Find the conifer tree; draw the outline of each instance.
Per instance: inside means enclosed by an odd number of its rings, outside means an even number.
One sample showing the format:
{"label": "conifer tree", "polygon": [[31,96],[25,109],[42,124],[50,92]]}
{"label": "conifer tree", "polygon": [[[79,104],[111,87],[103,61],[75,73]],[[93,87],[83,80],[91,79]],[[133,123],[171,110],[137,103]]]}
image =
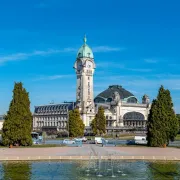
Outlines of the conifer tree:
{"label": "conifer tree", "polygon": [[82,136],[84,135],[84,131],[85,125],[83,123],[82,119],[80,118],[80,114],[78,109],[75,109],[69,112],[69,134],[71,137],[75,137]]}
{"label": "conifer tree", "polygon": [[161,147],[166,146],[169,142],[169,140],[174,140],[174,138],[176,135],[178,131],[178,121],[176,117],[173,109],[173,105],[169,90],[165,90],[163,86],[161,86],[156,100],[153,100],[152,104],[148,118],[147,131],[147,135],[148,145],[150,146],[154,146]]}
{"label": "conifer tree", "polygon": [[178,118],[179,126],[179,132],[180,130],[180,114],[176,114],[177,120]]}
{"label": "conifer tree", "polygon": [[170,139],[170,141],[174,141],[174,140],[179,130],[179,125],[178,118],[177,118],[173,108],[173,104],[172,99],[170,93],[170,91],[169,90],[165,90],[165,96],[166,98],[164,104],[166,111],[166,119],[167,125],[166,123],[167,131],[167,139],[168,143]]}
{"label": "conifer tree", "polygon": [[167,143],[166,132],[165,128],[166,128],[164,123],[162,123],[162,115],[159,103],[157,100],[153,100],[151,107],[149,116],[148,116],[147,133],[148,146],[161,147],[165,144]]}
{"label": "conifer tree", "polygon": [[99,134],[101,135],[106,133],[106,119],[104,113],[104,108],[100,106],[98,109],[98,112],[95,117],[91,124],[91,128],[92,128],[94,134],[97,135],[95,134]]}
{"label": "conifer tree", "polygon": [[100,106],[98,110],[97,116],[97,120],[98,128],[100,135],[107,133],[106,132],[106,119],[104,113],[104,108]]}
{"label": "conifer tree", "polygon": [[97,114],[93,120],[92,120],[91,124],[91,128],[93,132],[94,135],[98,134],[97,125],[97,117],[96,119]]}
{"label": "conifer tree", "polygon": [[21,82],[19,83],[15,83],[13,93],[13,97],[9,107],[9,109],[6,116],[5,115],[5,120],[3,125],[2,134],[3,144],[6,145],[20,145],[25,146],[32,145],[31,131],[32,129],[32,115],[30,109],[30,104],[29,95],[26,91]]}

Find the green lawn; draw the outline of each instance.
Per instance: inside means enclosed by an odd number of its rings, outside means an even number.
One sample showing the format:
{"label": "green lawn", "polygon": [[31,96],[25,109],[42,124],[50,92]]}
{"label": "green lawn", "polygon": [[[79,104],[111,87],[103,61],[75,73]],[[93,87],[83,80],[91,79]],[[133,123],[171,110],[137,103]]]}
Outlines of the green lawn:
{"label": "green lawn", "polygon": [[[43,145],[38,145],[26,146],[12,147],[15,148],[40,148],[53,147],[63,147],[66,145],[56,144],[41,144]],[[10,147],[4,146],[0,146],[0,148],[8,148]]]}
{"label": "green lawn", "polygon": [[180,140],[180,134],[178,134],[175,139],[176,140]]}
{"label": "green lawn", "polygon": [[[69,137],[60,137],[58,138],[53,139],[56,140],[63,140]],[[48,138],[47,140],[49,140]],[[51,140],[51,139],[50,138],[50,140]]]}
{"label": "green lawn", "polygon": [[[135,135],[133,134],[124,134],[120,135],[120,136],[116,138],[116,136],[112,137],[114,136],[110,135],[112,136],[108,135],[102,136],[105,138],[110,139],[114,138],[122,140],[133,140]],[[86,136],[87,140],[88,139],[94,140],[95,138],[95,136]],[[54,140],[61,140],[66,139],[69,137],[66,137],[62,138],[57,138]]]}
{"label": "green lawn", "polygon": [[128,135],[127,136],[123,136],[121,137],[120,135],[119,139],[122,140],[133,140],[134,138],[134,136]]}

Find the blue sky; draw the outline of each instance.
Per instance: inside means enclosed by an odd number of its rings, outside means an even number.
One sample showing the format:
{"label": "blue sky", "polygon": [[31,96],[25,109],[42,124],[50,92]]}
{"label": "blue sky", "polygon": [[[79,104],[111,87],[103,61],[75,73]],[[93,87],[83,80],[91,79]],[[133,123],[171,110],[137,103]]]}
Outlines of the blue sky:
{"label": "blue sky", "polygon": [[151,100],[156,97],[159,86],[162,84],[171,91],[172,96],[176,112],[180,114],[180,44],[180,10],[179,12],[180,2],[177,0],[170,1],[164,0],[93,0],[89,1],[81,0],[33,0],[29,1],[19,0],[7,0],[1,2],[0,11],[0,82],[0,114],[5,113],[8,109],[9,103],[12,97],[12,90],[15,82],[22,81],[25,87],[30,94],[31,106],[32,112],[34,105],[49,104],[53,99],[54,103],[59,103],[65,100],[68,101],[75,100],[75,96],[76,76],[73,67],[76,57],[77,50],[83,43],[82,39],[85,33],[87,34],[87,43],[93,50],[97,66],[94,79],[94,89],[95,95],[106,89],[110,85],[115,84],[119,84],[134,94],[141,102],[141,98],[145,93],[149,95]]}

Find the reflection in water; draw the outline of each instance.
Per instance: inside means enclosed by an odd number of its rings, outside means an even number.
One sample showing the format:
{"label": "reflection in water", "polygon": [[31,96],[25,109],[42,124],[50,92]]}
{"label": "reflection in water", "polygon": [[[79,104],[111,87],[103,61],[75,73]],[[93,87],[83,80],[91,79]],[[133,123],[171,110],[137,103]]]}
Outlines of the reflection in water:
{"label": "reflection in water", "polygon": [[3,162],[2,165],[3,175],[3,179],[8,180],[29,180],[31,177],[31,167],[30,163],[26,162]]}
{"label": "reflection in water", "polygon": [[[44,180],[48,179],[71,180],[84,180],[82,179],[91,180],[95,180],[99,179],[108,180],[113,178],[114,179],[142,180],[146,180],[150,179],[157,180],[164,180],[166,179],[171,180],[176,179],[180,179],[180,163],[178,162],[170,163],[172,162],[157,162],[135,161],[122,161],[118,160],[104,161],[97,161],[91,160],[91,162],[87,161],[49,161],[13,162],[3,162],[0,166],[0,179],[11,180],[33,180],[40,179]],[[98,177],[99,170],[95,170],[100,164],[100,173],[103,177]],[[110,172],[107,168],[111,168]],[[113,173],[111,172],[113,167]]]}
{"label": "reflection in water", "polygon": [[156,180],[163,179],[171,180],[178,179],[180,178],[180,165],[178,163],[172,162],[157,162],[153,163],[150,163],[149,165],[149,169],[151,172],[152,179]]}

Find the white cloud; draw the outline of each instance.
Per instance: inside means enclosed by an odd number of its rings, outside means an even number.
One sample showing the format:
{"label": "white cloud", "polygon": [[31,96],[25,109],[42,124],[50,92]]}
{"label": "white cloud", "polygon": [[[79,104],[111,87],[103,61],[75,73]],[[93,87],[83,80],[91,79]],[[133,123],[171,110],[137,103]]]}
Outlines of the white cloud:
{"label": "white cloud", "polygon": [[15,61],[24,60],[30,57],[35,56],[44,56],[54,54],[61,53],[74,52],[77,50],[73,48],[65,48],[63,49],[49,49],[45,51],[42,51],[36,50],[30,53],[18,53],[2,56],[0,56],[0,65],[7,62],[11,61]]}
{"label": "white cloud", "polygon": [[45,76],[39,76],[39,77],[34,79],[33,81],[47,80],[55,80],[60,79],[64,78],[62,79],[66,78],[70,78],[74,76],[75,75],[68,74],[70,75],[59,75]]}
{"label": "white cloud", "polygon": [[130,71],[141,72],[151,72],[153,70],[151,69],[147,69],[141,68],[143,69],[133,68],[123,68]]}
{"label": "white cloud", "polygon": [[126,49],[124,48],[113,47],[105,46],[96,46],[98,47],[94,47],[92,48],[93,52],[109,52],[118,51],[122,51]]}
{"label": "white cloud", "polygon": [[100,62],[96,64],[97,67],[108,68],[112,67],[115,68],[120,69],[118,68],[123,69],[128,71],[143,72],[150,72],[154,69],[139,68],[129,68],[124,65],[125,64],[116,63],[118,62],[109,61],[107,62]]}
{"label": "white cloud", "polygon": [[155,59],[145,59],[144,61],[147,63],[156,63],[159,62]]}
{"label": "white cloud", "polygon": [[98,68],[101,67],[106,68],[104,67],[109,67],[120,68],[124,68],[124,64],[119,64],[115,62],[110,61],[108,62],[102,62],[96,63],[96,65]]}
{"label": "white cloud", "polygon": [[[0,65],[2,65],[4,63],[12,61],[18,61],[27,59],[34,56],[45,56],[53,54],[64,53],[68,53],[72,52],[74,53],[78,51],[78,49],[69,47],[68,48],[60,49],[49,49],[44,51],[40,50],[36,50],[32,52],[28,53],[16,53],[8,55],[0,56]],[[106,52],[115,51],[119,51],[122,49],[120,48],[113,48],[106,46],[99,46],[95,47],[93,52]]]}

